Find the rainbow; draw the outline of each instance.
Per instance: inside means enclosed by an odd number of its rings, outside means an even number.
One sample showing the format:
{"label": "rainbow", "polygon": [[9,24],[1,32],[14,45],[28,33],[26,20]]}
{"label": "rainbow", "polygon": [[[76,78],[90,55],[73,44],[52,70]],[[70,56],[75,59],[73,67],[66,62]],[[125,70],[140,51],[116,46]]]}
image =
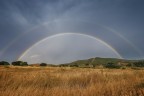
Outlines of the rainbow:
{"label": "rainbow", "polygon": [[22,58],[28,53],[30,49],[45,41],[51,38],[52,38],[65,35],[78,35],[85,36],[98,41],[103,44],[109,48],[121,59],[123,59],[123,57],[111,46],[97,37],[94,37],[89,35],[78,33],[74,33],[68,32],[70,33],[62,33],[50,36],[47,37],[39,41],[33,45],[23,52],[17,60],[20,60]]}
{"label": "rainbow", "polygon": [[[21,38],[25,35],[31,32],[35,32],[33,31],[39,28],[41,28],[41,26],[45,26],[51,23],[52,22],[46,22],[44,23],[43,23],[32,28],[31,29],[24,32],[16,38],[12,40],[8,45],[7,43],[7,46],[2,49],[1,52],[0,56],[1,56],[14,44]],[[94,24],[98,26],[99,26],[104,29],[109,30],[107,31],[111,32],[116,35],[123,40],[130,46],[132,47],[130,48],[133,48],[141,57],[142,55],[142,51],[138,48],[131,42],[126,38],[118,32],[115,30],[109,27],[98,24]],[[79,34],[83,34],[82,31],[81,33],[77,33]],[[89,34],[89,36],[91,35],[93,34]],[[87,20],[86,22],[88,22]],[[75,31],[74,33],[76,33]],[[95,38],[97,38],[96,36]]]}
{"label": "rainbow", "polygon": [[135,49],[133,50],[136,50],[138,54],[142,56],[143,54],[142,55],[143,52],[131,42],[118,32],[115,30],[111,28],[105,26],[103,26],[111,32],[115,34],[121,38],[122,39],[133,48]]}

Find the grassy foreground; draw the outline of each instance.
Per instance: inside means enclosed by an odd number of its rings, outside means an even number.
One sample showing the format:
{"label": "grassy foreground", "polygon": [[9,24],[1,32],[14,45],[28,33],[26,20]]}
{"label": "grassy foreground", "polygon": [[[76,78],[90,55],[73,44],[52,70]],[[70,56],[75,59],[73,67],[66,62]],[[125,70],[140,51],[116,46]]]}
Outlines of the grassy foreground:
{"label": "grassy foreground", "polygon": [[37,68],[31,67],[12,67],[8,68],[4,67],[0,67],[0,96],[144,96],[144,70],[140,70],[124,69],[126,70],[118,69],[100,69],[80,68],[72,68],[48,67],[42,68],[44,67],[35,67]]}

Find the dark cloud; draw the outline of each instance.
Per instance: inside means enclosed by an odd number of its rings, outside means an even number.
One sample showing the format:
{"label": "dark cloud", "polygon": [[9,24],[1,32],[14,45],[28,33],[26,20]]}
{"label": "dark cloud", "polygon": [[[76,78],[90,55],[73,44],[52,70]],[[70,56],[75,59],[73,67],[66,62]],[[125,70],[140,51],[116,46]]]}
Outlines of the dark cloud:
{"label": "dark cloud", "polygon": [[[20,54],[29,47],[38,41],[48,36],[64,32],[78,32],[86,34],[95,36],[100,38],[112,46],[124,57],[130,59],[139,59],[144,57],[143,53],[144,53],[143,49],[144,47],[143,42],[144,18],[144,1],[142,0],[1,0],[0,3],[0,44],[3,46],[0,46],[0,58],[5,59],[10,61],[14,60],[19,57]],[[115,33],[116,32],[121,34],[124,38]],[[112,33],[110,29],[116,30]],[[133,43],[132,46],[129,42]],[[28,30],[32,30],[29,33]],[[128,42],[125,40],[127,38]]]}

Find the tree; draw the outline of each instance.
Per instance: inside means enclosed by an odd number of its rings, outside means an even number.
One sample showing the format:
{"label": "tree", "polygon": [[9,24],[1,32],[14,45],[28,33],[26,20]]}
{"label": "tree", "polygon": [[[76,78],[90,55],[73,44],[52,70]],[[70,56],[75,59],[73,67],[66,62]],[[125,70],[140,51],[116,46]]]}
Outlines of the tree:
{"label": "tree", "polygon": [[137,61],[139,62],[135,62],[133,63],[134,67],[144,67],[144,61]]}
{"label": "tree", "polygon": [[28,66],[28,63],[27,62],[23,62],[22,65],[23,66]]}
{"label": "tree", "polygon": [[47,66],[47,64],[45,63],[41,63],[40,66]]}
{"label": "tree", "polygon": [[5,61],[1,61],[0,64],[1,65],[11,65],[9,63]]}
{"label": "tree", "polygon": [[18,66],[28,66],[27,62],[20,61],[16,61],[11,63],[13,64],[11,65]]}
{"label": "tree", "polygon": [[73,64],[71,65],[69,66],[71,67],[79,67],[78,64]]}
{"label": "tree", "polygon": [[113,63],[108,63],[104,66],[107,68],[117,68],[117,69],[121,67],[120,65],[117,65]]}

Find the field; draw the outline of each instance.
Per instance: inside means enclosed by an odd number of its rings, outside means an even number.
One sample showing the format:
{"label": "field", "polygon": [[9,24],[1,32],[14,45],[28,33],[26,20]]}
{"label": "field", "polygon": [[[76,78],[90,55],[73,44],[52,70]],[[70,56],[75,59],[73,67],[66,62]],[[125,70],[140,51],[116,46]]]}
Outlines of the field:
{"label": "field", "polygon": [[61,67],[0,67],[0,96],[144,96],[144,70],[124,69],[102,69],[82,68],[73,68],[65,67],[67,68]]}

